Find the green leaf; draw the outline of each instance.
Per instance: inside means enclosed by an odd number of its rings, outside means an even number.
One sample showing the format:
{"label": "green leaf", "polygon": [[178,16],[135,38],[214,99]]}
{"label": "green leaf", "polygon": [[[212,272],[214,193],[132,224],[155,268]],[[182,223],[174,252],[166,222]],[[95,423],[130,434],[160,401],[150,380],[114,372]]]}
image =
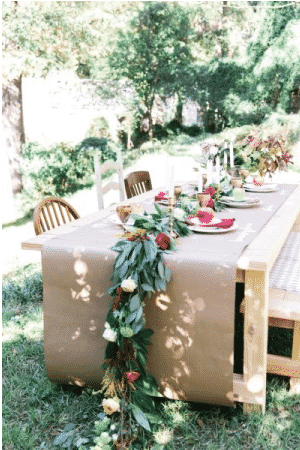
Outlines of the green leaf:
{"label": "green leaf", "polygon": [[130,300],[130,311],[134,311],[138,309],[140,305],[140,299],[138,294],[135,294]]}
{"label": "green leaf", "polygon": [[136,316],[135,321],[138,322],[141,318],[143,315],[143,308],[141,305],[136,314]]}
{"label": "green leaf", "polygon": [[114,342],[108,342],[106,346],[105,352],[104,359],[108,359],[113,358],[116,354],[118,350],[118,345]]}
{"label": "green leaf", "polygon": [[142,284],[141,287],[144,291],[151,292],[154,290],[153,287],[147,284]]}
{"label": "green leaf", "polygon": [[78,448],[83,444],[85,444],[89,442],[89,439],[88,438],[84,438],[80,437],[75,443],[75,444]]}
{"label": "green leaf", "polygon": [[161,444],[156,444],[150,449],[153,450],[164,450],[164,448],[165,446]]}
{"label": "green leaf", "polygon": [[132,404],[131,405],[130,403],[132,412],[137,422],[144,428],[148,431],[151,431],[150,425],[145,415],[139,408]]}
{"label": "green leaf", "polygon": [[53,445],[61,445],[65,442],[66,442],[69,437],[69,433],[65,432],[64,432],[60,434],[59,434],[55,439],[53,443]]}
{"label": "green leaf", "polygon": [[147,261],[150,261],[148,262],[154,261],[155,258],[157,254],[157,245],[150,239],[151,240],[146,240],[144,241],[144,245]]}
{"label": "green leaf", "polygon": [[158,268],[158,272],[161,278],[164,279],[164,266],[162,262],[163,261],[159,261],[157,268]]}
{"label": "green leaf", "polygon": [[166,266],[165,269],[165,278],[166,282],[169,282],[171,278],[171,272],[170,268]]}
{"label": "green leaf", "polygon": [[135,337],[138,337],[140,339],[149,339],[154,333],[154,331],[152,329],[146,328],[144,329],[143,330],[139,332],[138,336]]}
{"label": "green leaf", "polygon": [[73,440],[73,438],[71,437],[69,437],[67,441],[61,446],[64,448],[69,448],[70,450]]}
{"label": "green leaf", "polygon": [[120,277],[123,278],[124,278],[129,266],[129,262],[128,261],[124,261],[122,266],[120,270]]}
{"label": "green leaf", "polygon": [[71,423],[67,424],[64,428],[64,432],[66,432],[72,430],[76,428],[76,425]]}
{"label": "green leaf", "polygon": [[140,310],[136,310],[128,316],[125,320],[125,323],[128,324],[132,322],[136,317],[137,313]]}

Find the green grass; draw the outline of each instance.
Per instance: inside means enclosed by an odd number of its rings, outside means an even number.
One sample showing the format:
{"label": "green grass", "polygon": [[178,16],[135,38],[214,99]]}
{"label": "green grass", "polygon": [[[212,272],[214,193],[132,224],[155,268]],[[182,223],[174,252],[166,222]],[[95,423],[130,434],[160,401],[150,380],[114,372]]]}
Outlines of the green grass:
{"label": "green grass", "polygon": [[[59,449],[63,447],[53,445],[55,437],[59,435],[67,424],[71,423],[75,425],[75,436],[89,439],[86,449],[93,445],[94,423],[102,409],[100,406],[101,398],[88,389],[70,386],[65,386],[51,382],[47,379],[44,362],[43,343],[43,312],[40,274],[34,266],[28,266],[25,271],[16,271],[13,279],[4,279],[3,286],[4,293],[3,312],[3,450]],[[241,405],[231,408],[164,400],[161,405],[163,417],[162,433],[166,433],[166,429],[171,431],[174,440],[165,447],[166,450],[198,450],[202,449],[219,450],[280,450],[300,450],[300,395],[289,393],[287,378],[268,376],[267,391],[267,406],[265,415],[243,416]],[[272,338],[279,351],[285,352],[290,345],[282,335],[275,333]],[[153,440],[148,440],[149,445],[145,444],[145,450],[153,446]],[[71,444],[70,450],[78,448]]]}

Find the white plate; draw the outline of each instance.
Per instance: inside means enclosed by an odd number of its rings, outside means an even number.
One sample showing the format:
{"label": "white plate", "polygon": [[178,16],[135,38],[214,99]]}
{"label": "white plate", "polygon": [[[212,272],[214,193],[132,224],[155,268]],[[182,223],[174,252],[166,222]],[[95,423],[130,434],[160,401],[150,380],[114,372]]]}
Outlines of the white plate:
{"label": "white plate", "polygon": [[261,193],[273,192],[277,190],[277,184],[265,184],[261,186],[257,186],[251,183],[247,183],[243,185],[243,186],[246,191],[255,192],[263,192]]}
{"label": "white plate", "polygon": [[246,196],[245,200],[241,201],[239,201],[229,198],[225,197],[227,198],[221,197],[223,198],[219,201],[222,203],[226,205],[227,206],[239,208],[248,208],[256,206],[259,204],[260,204],[260,200],[256,198],[247,198]]}
{"label": "white plate", "polygon": [[119,225],[133,225],[134,223],[134,219],[130,217],[129,218],[127,222],[123,224],[119,217],[116,215],[112,216],[108,219],[113,223]]}
{"label": "white plate", "polygon": [[[168,200],[162,200],[158,201],[156,201],[154,202],[164,206],[169,206],[169,204]],[[180,202],[176,202],[174,206],[180,206]]]}
{"label": "white plate", "polygon": [[190,229],[195,232],[200,233],[207,233],[216,234],[225,233],[236,230],[238,227],[236,223],[234,223],[231,227],[226,229],[214,227],[200,226],[189,226],[189,230]]}

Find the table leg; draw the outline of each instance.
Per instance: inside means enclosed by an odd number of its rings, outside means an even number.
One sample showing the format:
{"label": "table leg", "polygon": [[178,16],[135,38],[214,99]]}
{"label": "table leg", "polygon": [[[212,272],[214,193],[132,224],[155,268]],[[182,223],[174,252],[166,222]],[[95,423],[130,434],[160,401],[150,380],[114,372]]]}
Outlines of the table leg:
{"label": "table leg", "polygon": [[[295,321],[294,327],[293,338],[293,339],[292,360],[298,362],[298,363],[300,367],[300,321]],[[294,393],[300,393],[300,378],[295,378],[291,377],[290,380],[290,391]]]}
{"label": "table leg", "polygon": [[259,412],[265,413],[266,391],[267,353],[268,327],[268,304],[269,274],[262,271],[258,271],[248,270],[245,275],[245,306],[244,329],[244,378],[248,391],[252,393],[253,397],[253,403],[244,403],[243,406],[244,413]]}

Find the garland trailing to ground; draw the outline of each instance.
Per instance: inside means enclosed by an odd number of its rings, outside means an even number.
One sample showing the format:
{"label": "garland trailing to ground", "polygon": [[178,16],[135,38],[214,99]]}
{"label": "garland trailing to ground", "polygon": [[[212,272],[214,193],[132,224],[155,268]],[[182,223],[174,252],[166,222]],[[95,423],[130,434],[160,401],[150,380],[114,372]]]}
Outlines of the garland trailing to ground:
{"label": "garland trailing to ground", "polygon": [[[103,336],[108,342],[105,352],[105,360],[103,365],[104,373],[101,390],[105,398],[102,403],[105,414],[98,416],[103,420],[96,423],[96,430],[99,437],[95,439],[96,445],[93,450],[124,449],[142,449],[142,444],[137,433],[138,425],[151,432],[151,424],[159,423],[161,419],[156,410],[155,397],[162,397],[157,388],[158,384],[154,377],[145,371],[148,349],[153,331],[147,328],[143,309],[146,297],[150,297],[154,291],[165,291],[171,276],[171,272],[164,259],[164,255],[176,251],[176,243],[170,236],[170,213],[164,211],[155,205],[156,212],[150,215],[145,212],[143,216],[133,215],[135,222],[131,230],[120,236],[120,240],[111,249],[119,253],[113,265],[112,286],[108,291],[113,300],[113,305],[108,313]],[[173,229],[178,236],[186,236],[190,234],[188,227],[176,217],[172,215]]]}

